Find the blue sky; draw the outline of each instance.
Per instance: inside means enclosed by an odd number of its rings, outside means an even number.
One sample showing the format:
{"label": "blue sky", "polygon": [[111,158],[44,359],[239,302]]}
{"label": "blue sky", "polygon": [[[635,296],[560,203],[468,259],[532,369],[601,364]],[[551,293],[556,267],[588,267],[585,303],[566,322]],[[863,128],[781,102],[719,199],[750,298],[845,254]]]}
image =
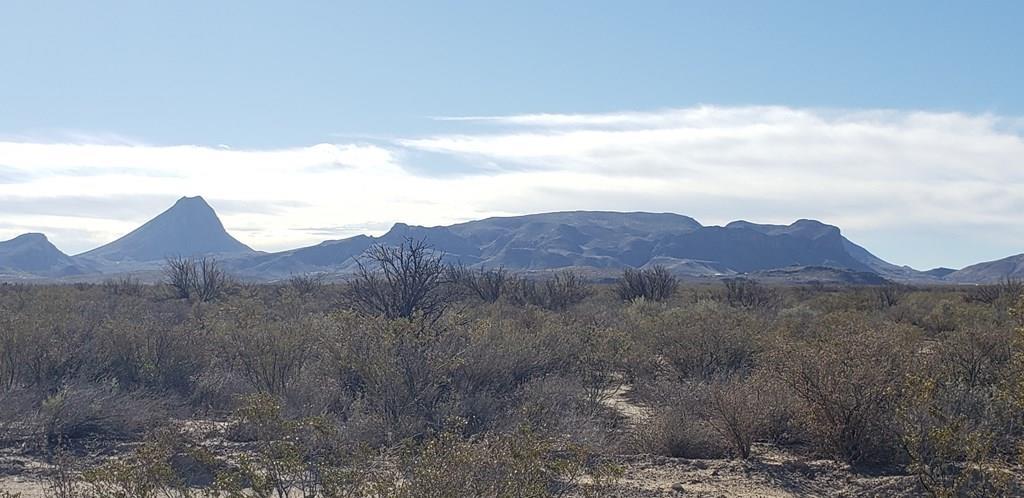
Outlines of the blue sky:
{"label": "blue sky", "polygon": [[[339,237],[401,221],[438,224],[479,216],[556,209],[671,210],[715,224],[738,218],[777,223],[811,216],[842,226],[849,236],[892,262],[917,266],[958,265],[1024,252],[1024,233],[1013,227],[1015,211],[1024,205],[1020,187],[1024,67],[1023,2],[679,2],[444,2],[93,2],[9,1],[0,6],[0,220],[0,236],[32,228],[45,231],[68,252],[84,250],[149,217],[175,196],[200,194],[238,209],[224,215],[227,227],[258,248],[277,249],[312,242],[320,233],[301,229],[336,227]],[[389,179],[436,191],[405,204],[396,199],[345,204],[325,189],[322,199],[280,180],[334,169],[346,170],[314,181],[351,184]],[[204,150],[246,153],[226,161],[245,172],[250,158],[263,181],[232,188],[228,166],[219,185],[199,180],[223,159]],[[595,188],[547,201],[543,175],[559,175]],[[461,198],[458,192],[513,173],[521,190]],[[31,208],[61,198],[50,205],[103,204],[92,196],[118,200],[119,209],[96,207],[88,216]],[[772,139],[755,149],[749,123],[787,133],[782,143],[810,142],[781,151]],[[167,147],[191,147],[212,164],[166,164]],[[686,155],[685,174],[671,168],[673,154],[712,147],[734,162]],[[806,181],[855,184],[859,190],[813,202],[818,188]],[[752,173],[790,186],[767,198],[756,183],[742,184]],[[900,182],[876,199],[874,179],[896,168]],[[713,126],[729,139],[695,144],[696,130]],[[503,145],[511,139],[520,146],[546,148],[546,154],[513,154]],[[580,144],[589,138],[622,145],[612,152]],[[31,146],[90,146],[68,155]],[[712,109],[703,117],[667,118],[692,109]],[[765,163],[788,155],[804,168]],[[243,208],[260,201],[275,207],[273,223],[267,208]],[[950,147],[939,159],[922,149]],[[817,148],[822,154],[804,158],[795,151]],[[128,147],[133,159],[123,162],[117,147]],[[441,120],[437,117],[482,117],[490,120]],[[607,188],[610,178],[624,178],[621,188]],[[734,193],[720,187],[727,180],[741,186]],[[881,210],[894,197],[907,200]],[[875,132],[845,134],[866,127]]]}

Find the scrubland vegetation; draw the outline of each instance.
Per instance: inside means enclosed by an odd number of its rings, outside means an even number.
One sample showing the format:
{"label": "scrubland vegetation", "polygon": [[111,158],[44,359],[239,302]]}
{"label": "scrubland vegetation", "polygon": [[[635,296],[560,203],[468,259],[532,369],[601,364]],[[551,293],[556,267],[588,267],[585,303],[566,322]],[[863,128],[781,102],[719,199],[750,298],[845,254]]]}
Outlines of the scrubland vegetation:
{"label": "scrubland vegetation", "polygon": [[[52,497],[290,496],[608,496],[629,469],[626,456],[643,454],[692,459],[758,459],[763,448],[848,464],[853,472],[914,475],[912,493],[939,496],[985,496],[1019,494],[1024,435],[1024,293],[1018,283],[966,288],[859,287],[771,287],[740,279],[717,284],[681,285],[664,269],[629,271],[615,285],[594,284],[569,271],[544,279],[526,279],[499,269],[469,269],[445,265],[424,244],[412,243],[371,253],[352,282],[328,283],[316,276],[300,276],[273,286],[234,282],[211,261],[169,261],[167,284],[153,286],[126,279],[102,285],[0,286],[0,448],[48,463],[41,475]],[[626,414],[610,399],[623,396],[641,414]]]}

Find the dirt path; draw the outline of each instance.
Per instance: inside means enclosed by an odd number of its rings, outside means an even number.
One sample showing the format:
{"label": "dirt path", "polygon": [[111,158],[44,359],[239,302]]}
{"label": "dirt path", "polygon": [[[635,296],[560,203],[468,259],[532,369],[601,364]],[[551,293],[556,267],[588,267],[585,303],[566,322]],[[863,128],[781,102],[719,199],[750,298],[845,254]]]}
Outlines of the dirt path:
{"label": "dirt path", "polygon": [[[889,497],[914,496],[915,480],[909,476],[867,476],[856,474],[844,465],[828,460],[808,460],[767,445],[755,445],[753,458],[749,461],[733,460],[697,460],[647,455],[625,456],[620,459],[625,472],[622,479],[611,492],[611,496],[630,498],[694,496],[707,497],[749,497],[860,496],[885,496]],[[626,420],[630,427],[641,425],[651,416],[650,409],[634,402],[631,397],[633,385],[623,384],[613,391],[605,400],[606,405],[618,411]]]}

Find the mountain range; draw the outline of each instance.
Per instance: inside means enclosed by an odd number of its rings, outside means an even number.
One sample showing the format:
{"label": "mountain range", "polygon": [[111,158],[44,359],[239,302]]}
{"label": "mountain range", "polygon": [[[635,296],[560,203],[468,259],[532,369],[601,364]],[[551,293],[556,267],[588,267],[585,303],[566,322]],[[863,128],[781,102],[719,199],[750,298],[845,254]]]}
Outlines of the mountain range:
{"label": "mountain range", "polygon": [[303,273],[317,272],[341,278],[355,270],[357,258],[373,244],[396,245],[410,238],[426,240],[449,261],[476,267],[503,267],[513,271],[542,272],[571,267],[598,276],[613,276],[626,267],[665,266],[682,277],[715,278],[741,276],[791,282],[812,281],[837,281],[856,284],[875,284],[889,281],[972,284],[1024,277],[1024,254],[956,270],[944,268],[922,271],[889,263],[843,236],[839,228],[806,218],[784,226],[735,221],[724,226],[704,226],[691,217],[670,213],[573,211],[490,218],[447,226],[425,227],[397,223],[379,238],[363,235],[275,253],[256,252],[230,235],[208,203],[202,197],[183,197],[167,210],[118,240],[72,257],[61,252],[41,234],[29,233],[0,243],[0,280],[96,280],[120,274],[157,275],[167,256],[214,256],[239,277],[267,282]]}

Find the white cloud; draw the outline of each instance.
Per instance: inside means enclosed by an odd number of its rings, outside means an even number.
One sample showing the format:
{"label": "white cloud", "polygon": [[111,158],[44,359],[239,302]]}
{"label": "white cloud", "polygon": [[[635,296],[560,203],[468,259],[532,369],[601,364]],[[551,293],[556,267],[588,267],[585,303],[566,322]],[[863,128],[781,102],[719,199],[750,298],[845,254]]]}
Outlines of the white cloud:
{"label": "white cloud", "polygon": [[[952,113],[705,106],[695,108],[603,114],[545,114],[457,119],[474,132],[409,138],[381,144],[327,144],[275,150],[249,150],[215,147],[84,143],[0,142],[0,164],[9,183],[0,182],[0,214],[10,226],[0,229],[0,237],[40,222],[66,230],[84,225],[81,219],[10,213],[13,200],[82,197],[146,196],[150,199],[200,194],[232,205],[224,221],[244,242],[269,250],[316,242],[324,231],[296,229],[307,227],[361,227],[397,221],[425,224],[442,224],[490,215],[566,209],[599,209],[673,211],[693,216],[706,223],[722,223],[738,218],[781,223],[808,216],[839,225],[856,240],[899,263],[957,265],[1024,251],[1024,231],[1018,217],[1024,209],[1024,145],[1019,118]],[[57,241],[64,247],[78,251],[110,239],[155,214],[148,203],[135,215],[89,216],[92,236]],[[951,238],[963,233],[988,234],[971,253],[966,243],[912,252],[900,237],[910,232]],[[417,153],[431,152],[431,163],[456,162],[480,166],[468,173],[427,175]],[[276,209],[259,209],[262,203],[274,204]]]}

